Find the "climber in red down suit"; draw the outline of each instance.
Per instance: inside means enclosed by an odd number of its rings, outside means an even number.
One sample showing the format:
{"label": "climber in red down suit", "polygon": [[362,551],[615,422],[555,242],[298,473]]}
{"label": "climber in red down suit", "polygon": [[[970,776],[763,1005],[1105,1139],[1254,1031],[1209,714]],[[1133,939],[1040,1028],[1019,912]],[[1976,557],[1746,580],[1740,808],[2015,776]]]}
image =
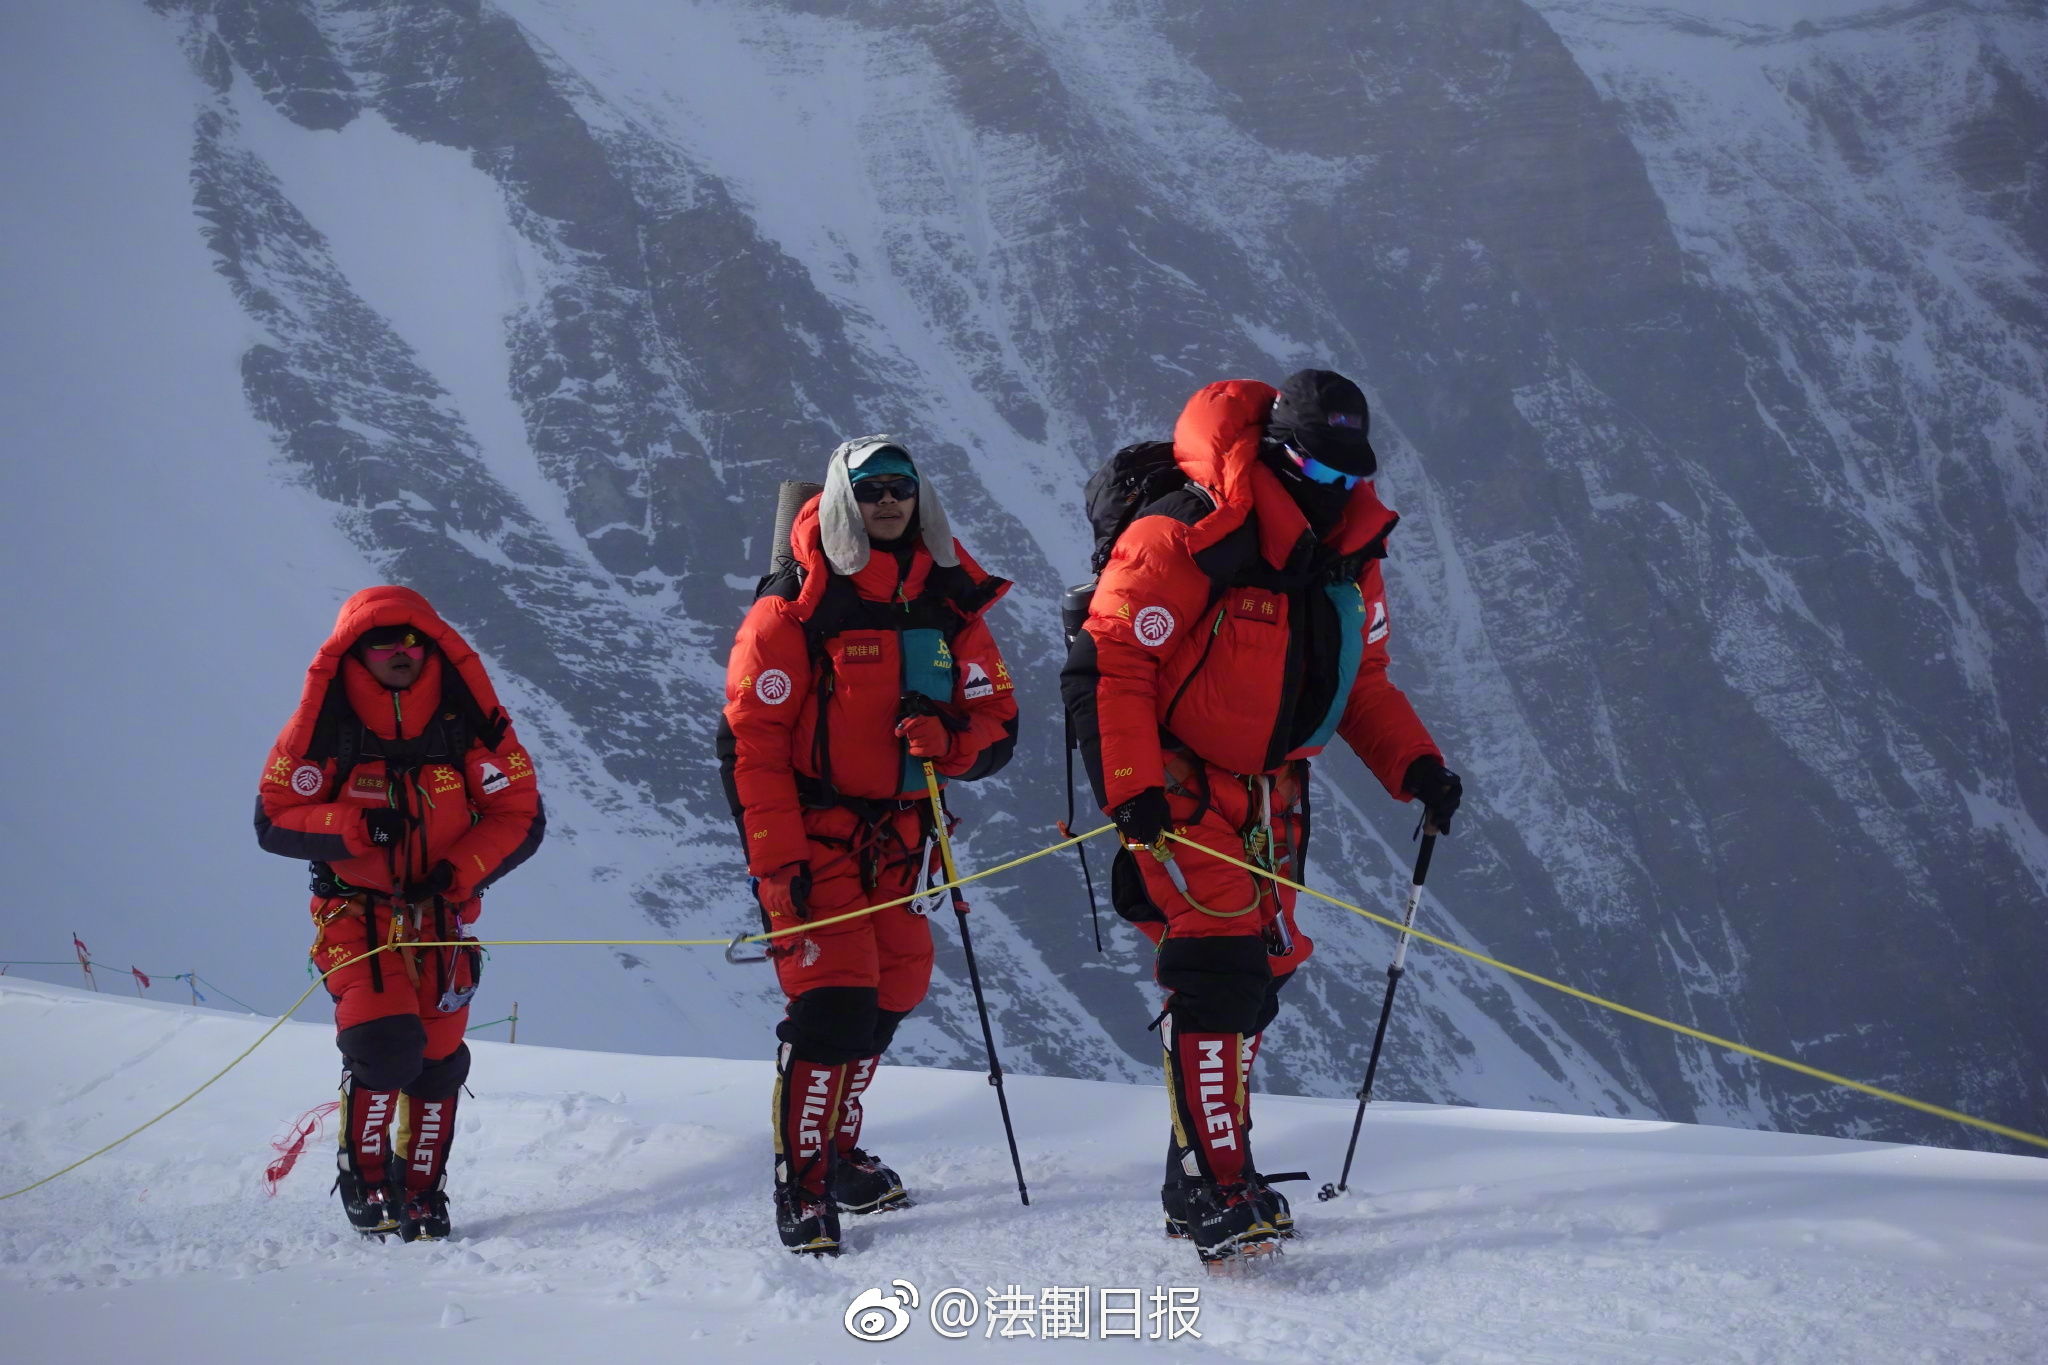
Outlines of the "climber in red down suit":
{"label": "climber in red down suit", "polygon": [[1280,389],[1245,379],[1208,385],[1185,405],[1170,452],[1185,482],[1137,512],[1117,538],[1063,675],[1063,692],[1096,796],[1123,838],[1112,871],[1112,901],[1158,944],[1156,979],[1169,993],[1162,1025],[1172,1126],[1164,1200],[1169,1235],[1193,1237],[1205,1262],[1261,1250],[1293,1229],[1287,1201],[1263,1180],[1249,1156],[1249,1078],[1261,1034],[1277,1013],[1279,991],[1314,949],[1295,923],[1293,889],[1161,838],[1166,830],[1297,881],[1302,878],[1309,760],[1340,734],[1396,800],[1421,799],[1435,828],[1447,832],[1462,789],[1403,693],[1387,678],[1389,620],[1379,561],[1398,518],[1377,499],[1365,395],[1340,374],[1299,371]]}
{"label": "climber in red down suit", "polygon": [[[878,436],[847,442],[832,455],[822,493],[803,508],[791,531],[791,567],[765,580],[731,651],[718,753],[763,918],[773,930],[790,929],[896,899],[945,881],[922,769],[928,759],[944,782],[979,779],[1004,766],[1014,748],[1017,713],[1010,675],[983,618],[1010,584],[983,572],[954,539],[932,483],[897,440]],[[799,1254],[837,1255],[840,1211],[871,1214],[908,1202],[897,1173],[859,1147],[863,1094],[898,1025],[926,996],[934,955],[926,914],[951,903],[944,894],[772,941],[770,952],[789,1006],[781,1024],[773,1118],[776,1220],[783,1244]]]}
{"label": "climber in red down suit", "polygon": [[[366,1235],[397,1232],[407,1241],[450,1235],[445,1173],[458,1098],[471,1061],[463,1036],[481,964],[478,949],[408,946],[467,938],[486,887],[530,857],[542,840],[546,822],[533,768],[475,651],[415,591],[382,585],[352,595],[308,670],[299,705],[270,752],[261,780],[254,823],[264,850],[311,863],[315,936],[311,957],[335,1002],[338,1047],[343,1057],[338,1191],[351,1224]],[[386,942],[397,949],[351,961]]]}

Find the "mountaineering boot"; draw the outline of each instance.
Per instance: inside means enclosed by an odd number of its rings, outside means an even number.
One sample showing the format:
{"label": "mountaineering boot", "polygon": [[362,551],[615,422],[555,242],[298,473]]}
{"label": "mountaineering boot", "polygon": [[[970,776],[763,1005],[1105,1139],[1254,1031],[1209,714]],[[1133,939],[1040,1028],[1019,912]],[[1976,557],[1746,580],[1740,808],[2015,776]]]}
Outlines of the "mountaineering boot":
{"label": "mountaineering boot", "polygon": [[1297,1236],[1289,1202],[1283,1193],[1272,1187],[1274,1182],[1307,1178],[1306,1172],[1289,1172],[1270,1177],[1258,1171],[1250,1147],[1250,1136],[1254,1126],[1251,1105],[1250,1076],[1262,1042],[1262,1033],[1245,1034],[1240,1050],[1240,1071],[1244,1103],[1242,1129],[1246,1150],[1243,1172],[1263,1216],[1272,1225],[1281,1239],[1293,1239]]}
{"label": "mountaineering boot", "polygon": [[1248,1171],[1247,1182],[1252,1189],[1262,1217],[1273,1227],[1278,1237],[1291,1240],[1297,1237],[1290,1204],[1285,1195],[1271,1185],[1262,1174]]}
{"label": "mountaineering boot", "polygon": [[398,1092],[361,1089],[345,1071],[340,1090],[336,1192],[340,1195],[349,1224],[362,1235],[381,1237],[399,1228],[398,1210],[403,1201],[392,1197],[390,1187],[390,1127],[400,1099]]}
{"label": "mountaineering boot", "polygon": [[877,1158],[857,1146],[837,1155],[831,1182],[834,1202],[840,1211],[861,1215],[892,1211],[910,1207],[912,1202],[896,1173]]}
{"label": "mountaineering boot", "polygon": [[1189,1195],[1199,1182],[1199,1167],[1191,1150],[1183,1147],[1169,1134],[1164,1178],[1161,1189],[1161,1200],[1165,1223],[1165,1235],[1171,1239],[1186,1239],[1191,1235],[1187,1224]]}
{"label": "mountaineering boot", "polygon": [[343,1168],[337,1176],[335,1187],[341,1198],[345,1213],[352,1227],[363,1236],[380,1238],[400,1228],[394,1205],[383,1186],[368,1186],[353,1172]]}
{"label": "mountaineering boot", "polygon": [[820,1197],[802,1186],[778,1185],[775,1195],[777,1229],[784,1246],[794,1253],[836,1257],[842,1251],[838,1213],[831,1200]]}
{"label": "mountaineering boot", "polygon": [[835,1135],[849,1082],[849,1063],[824,1064],[797,1057],[790,1043],[779,1048],[773,1109],[775,1154],[774,1177],[776,1224],[783,1245],[797,1254],[838,1255],[840,1250],[840,1232],[834,1198]]}
{"label": "mountaineering boot", "polygon": [[1184,1028],[1169,1011],[1161,1026],[1172,1131],[1166,1182],[1161,1187],[1168,1236],[1191,1235],[1205,1263],[1235,1257],[1240,1246],[1278,1237],[1261,1204],[1249,1152],[1247,1066],[1245,1034]]}
{"label": "mountaineering boot", "polygon": [[896,1172],[856,1144],[865,1118],[861,1100],[880,1061],[879,1054],[851,1062],[834,1135],[835,1163],[831,1186],[834,1201],[839,1211],[862,1215],[910,1207],[911,1201]]}
{"label": "mountaineering boot", "polygon": [[402,1242],[442,1240],[452,1235],[448,1201],[443,1189],[438,1187],[409,1193],[400,1216],[399,1232]]}
{"label": "mountaineering boot", "polygon": [[393,1199],[400,1209],[400,1233],[402,1241],[438,1240],[450,1237],[450,1223],[446,1193],[446,1167],[455,1127],[458,1090],[443,1098],[426,1099],[407,1093],[400,1096],[391,1147],[402,1172],[394,1183],[402,1183],[402,1189]]}
{"label": "mountaineering boot", "polygon": [[442,1098],[426,1099],[404,1092],[397,1099],[390,1147],[390,1206],[397,1211],[397,1229],[403,1242],[447,1239],[452,1233],[446,1193],[446,1166],[454,1132],[458,1090]]}
{"label": "mountaineering boot", "polygon": [[1244,1181],[1227,1187],[1203,1180],[1189,1193],[1187,1226],[1202,1264],[1212,1269],[1238,1260],[1278,1251],[1278,1233],[1265,1216],[1255,1192]]}

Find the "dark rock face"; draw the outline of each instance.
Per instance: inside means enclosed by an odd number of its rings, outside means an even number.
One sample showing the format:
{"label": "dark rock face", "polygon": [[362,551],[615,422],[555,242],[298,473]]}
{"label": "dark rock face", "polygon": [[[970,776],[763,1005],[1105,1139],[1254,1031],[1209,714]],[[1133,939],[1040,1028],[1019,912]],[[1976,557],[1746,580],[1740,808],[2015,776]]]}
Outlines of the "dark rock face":
{"label": "dark rock face", "polygon": [[[507,317],[508,381],[537,464],[568,510],[568,537],[505,487],[438,381],[365,303],[237,128],[226,93],[196,123],[194,191],[222,272],[268,338],[244,357],[244,385],[293,471],[396,578],[417,585],[560,715],[538,744],[634,823],[673,831],[674,859],[632,871],[628,896],[659,924],[729,933],[745,923],[743,879],[709,758],[724,657],[782,477],[812,476],[839,437],[886,428],[914,443],[979,557],[1021,585],[997,620],[1028,720],[1017,763],[976,795],[975,863],[1038,847],[1060,807],[1054,595],[1079,564],[1078,484],[1107,450],[1168,428],[1186,394],[1210,379],[1333,363],[1369,385],[1387,499],[1408,516],[1393,545],[1397,670],[1477,798],[1435,879],[1451,937],[1659,1015],[2026,1128],[2048,1123],[2048,1028],[2030,982],[2048,956],[2048,505],[2042,400],[2048,324],[2048,28],[2036,13],[1939,7],[1784,31],[1499,0],[1108,5],[795,3],[756,6],[727,60],[800,83],[837,64],[897,79],[889,99],[851,110],[871,199],[821,209],[816,237],[761,205],[760,155],[651,118],[577,35],[521,5],[156,0],[216,91],[244,80],[300,128],[337,129],[371,111],[412,139],[461,150],[502,188],[508,225],[550,266],[545,285]],[[1379,1094],[1577,1107],[1957,1143],[1970,1134],[1422,953]],[[1041,1070],[1138,1076],[1153,1062],[1146,954],[1127,930],[1095,957],[1070,860],[1027,867],[995,894],[981,948],[1010,1062]],[[1379,932],[1317,911],[1318,959],[1289,990],[1261,1083],[1329,1095],[1355,1086],[1386,963]],[[1374,909],[1398,903],[1405,820],[1355,765],[1333,760],[1318,803],[1318,880]],[[979,1055],[958,961],[943,953],[924,1061]],[[1656,27],[1703,63],[1698,82],[1630,63],[1630,35]],[[833,169],[779,146],[794,175]]]}

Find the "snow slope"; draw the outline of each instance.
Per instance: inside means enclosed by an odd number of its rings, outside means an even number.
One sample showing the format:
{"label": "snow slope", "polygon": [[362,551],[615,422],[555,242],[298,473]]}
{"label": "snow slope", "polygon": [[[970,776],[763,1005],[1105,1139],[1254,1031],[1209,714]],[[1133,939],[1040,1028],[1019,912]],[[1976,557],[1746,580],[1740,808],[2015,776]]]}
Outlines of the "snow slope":
{"label": "snow slope", "polygon": [[[842,1321],[856,1294],[909,1280],[927,1307],[941,1288],[1030,1293],[1049,1287],[1199,1289],[1198,1339],[1066,1341],[1064,1359],[1476,1361],[2030,1361],[2048,1352],[2048,1164],[2025,1158],[1661,1124],[1407,1105],[1374,1108],[1351,1196],[1329,1205],[1297,1200],[1304,1236],[1263,1276],[1211,1281],[1155,1229],[1162,1098],[1157,1088],[1018,1076],[1010,1081],[1033,1206],[1019,1208],[991,1096],[973,1074],[888,1067],[876,1083],[867,1137],[911,1178],[919,1206],[851,1229],[854,1253],[830,1263],[797,1262],[771,1244],[761,1113],[770,1075],[764,1064],[476,1044],[475,1098],[464,1102],[452,1176],[459,1237],[443,1245],[358,1245],[328,1197],[324,1142],[270,1201],[258,1184],[272,1132],[323,1095],[335,1061],[326,1029],[293,1023],[198,1100],[126,1146],[51,1185],[0,1205],[0,1313],[11,1361],[359,1359],[373,1342],[494,1362],[705,1359],[922,1361],[1043,1350],[984,1337],[987,1309],[964,1342],[941,1339],[924,1311],[886,1345],[856,1343]],[[256,1037],[258,1023],[214,1012],[0,981],[0,1188],[47,1173],[178,1098]],[[1256,1110],[1262,1162],[1333,1179],[1351,1114],[1346,1102],[1260,1096]],[[397,1332],[366,1338],[365,1319]]]}

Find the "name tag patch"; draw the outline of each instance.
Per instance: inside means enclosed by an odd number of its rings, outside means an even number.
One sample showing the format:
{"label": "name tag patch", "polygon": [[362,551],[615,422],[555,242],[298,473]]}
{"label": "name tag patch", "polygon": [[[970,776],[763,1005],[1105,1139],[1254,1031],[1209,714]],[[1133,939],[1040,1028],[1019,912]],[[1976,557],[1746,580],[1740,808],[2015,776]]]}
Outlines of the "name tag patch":
{"label": "name tag patch", "polygon": [[884,632],[849,632],[841,636],[841,663],[848,666],[879,665],[885,661]]}
{"label": "name tag patch", "polygon": [[1282,619],[1282,606],[1277,594],[1262,589],[1240,588],[1229,593],[1229,608],[1231,617],[1277,625]]}

